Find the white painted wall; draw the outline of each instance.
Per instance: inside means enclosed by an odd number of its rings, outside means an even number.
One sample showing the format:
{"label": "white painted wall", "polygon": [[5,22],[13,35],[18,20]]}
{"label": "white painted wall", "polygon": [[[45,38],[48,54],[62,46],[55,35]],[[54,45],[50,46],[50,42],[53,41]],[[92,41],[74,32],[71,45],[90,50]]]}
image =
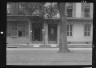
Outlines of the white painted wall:
{"label": "white painted wall", "polygon": [[15,38],[7,37],[6,39],[6,43],[11,44],[25,44],[29,43],[30,39],[29,41],[29,37],[19,37]]}
{"label": "white painted wall", "polygon": [[93,18],[93,7],[94,7],[93,3],[90,3],[90,17]]}
{"label": "white painted wall", "polygon": [[81,3],[76,3],[76,18],[81,18]]}
{"label": "white painted wall", "polygon": [[85,37],[84,34],[84,24],[80,23],[76,23],[74,24],[73,25],[73,36],[71,37],[67,37],[67,40],[70,41],[76,42],[77,40],[78,42],[91,41],[92,43],[92,30],[93,30],[91,26],[91,36],[89,37]]}

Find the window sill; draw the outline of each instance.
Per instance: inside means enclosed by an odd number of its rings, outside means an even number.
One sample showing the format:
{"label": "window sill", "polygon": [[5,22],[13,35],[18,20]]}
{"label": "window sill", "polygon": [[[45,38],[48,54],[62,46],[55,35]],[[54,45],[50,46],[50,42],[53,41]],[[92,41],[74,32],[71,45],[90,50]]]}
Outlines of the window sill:
{"label": "window sill", "polygon": [[68,38],[72,38],[74,36],[67,36]]}
{"label": "window sill", "polygon": [[10,38],[17,38],[17,36],[15,37],[10,36],[12,37]]}
{"label": "window sill", "polygon": [[82,37],[88,38],[92,37],[90,36],[84,36]]}

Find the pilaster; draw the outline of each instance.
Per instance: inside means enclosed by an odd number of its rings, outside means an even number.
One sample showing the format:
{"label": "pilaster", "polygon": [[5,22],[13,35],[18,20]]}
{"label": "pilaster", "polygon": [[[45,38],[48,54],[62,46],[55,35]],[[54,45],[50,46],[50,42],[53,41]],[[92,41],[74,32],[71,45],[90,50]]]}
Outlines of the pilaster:
{"label": "pilaster", "polygon": [[75,17],[76,17],[76,3],[73,3],[73,11],[72,16]]}
{"label": "pilaster", "polygon": [[48,43],[48,24],[46,23],[44,23],[44,36],[45,40],[43,41],[45,41],[45,45],[49,44]]}
{"label": "pilaster", "polygon": [[59,37],[60,29],[60,25],[57,25],[58,29],[56,30],[58,30],[57,35],[57,44],[59,44]]}
{"label": "pilaster", "polygon": [[90,3],[90,17],[93,18],[93,3]]}

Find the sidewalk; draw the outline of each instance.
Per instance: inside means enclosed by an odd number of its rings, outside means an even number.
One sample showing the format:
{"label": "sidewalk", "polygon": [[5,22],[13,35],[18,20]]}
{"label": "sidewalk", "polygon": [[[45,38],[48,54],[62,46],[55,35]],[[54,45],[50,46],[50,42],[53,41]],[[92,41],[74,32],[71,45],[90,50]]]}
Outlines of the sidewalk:
{"label": "sidewalk", "polygon": [[59,48],[34,48],[36,49],[32,48],[21,48],[17,49],[19,48],[13,48],[15,49],[11,48],[9,49],[8,47],[7,49],[7,65],[92,65],[92,51],[90,50],[71,50],[71,53],[58,53]]}
{"label": "sidewalk", "polygon": [[[59,48],[5,48],[8,50],[59,50]],[[69,50],[92,50],[92,48],[69,48]]]}

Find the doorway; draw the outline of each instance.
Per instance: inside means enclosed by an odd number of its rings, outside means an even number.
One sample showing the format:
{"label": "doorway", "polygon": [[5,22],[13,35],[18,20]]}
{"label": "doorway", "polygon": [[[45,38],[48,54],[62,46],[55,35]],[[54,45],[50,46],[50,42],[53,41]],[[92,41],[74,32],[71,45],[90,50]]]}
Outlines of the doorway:
{"label": "doorway", "polygon": [[48,24],[48,43],[51,44],[57,44],[57,24]]}
{"label": "doorway", "polygon": [[42,43],[42,23],[32,23],[32,42],[35,43]]}

